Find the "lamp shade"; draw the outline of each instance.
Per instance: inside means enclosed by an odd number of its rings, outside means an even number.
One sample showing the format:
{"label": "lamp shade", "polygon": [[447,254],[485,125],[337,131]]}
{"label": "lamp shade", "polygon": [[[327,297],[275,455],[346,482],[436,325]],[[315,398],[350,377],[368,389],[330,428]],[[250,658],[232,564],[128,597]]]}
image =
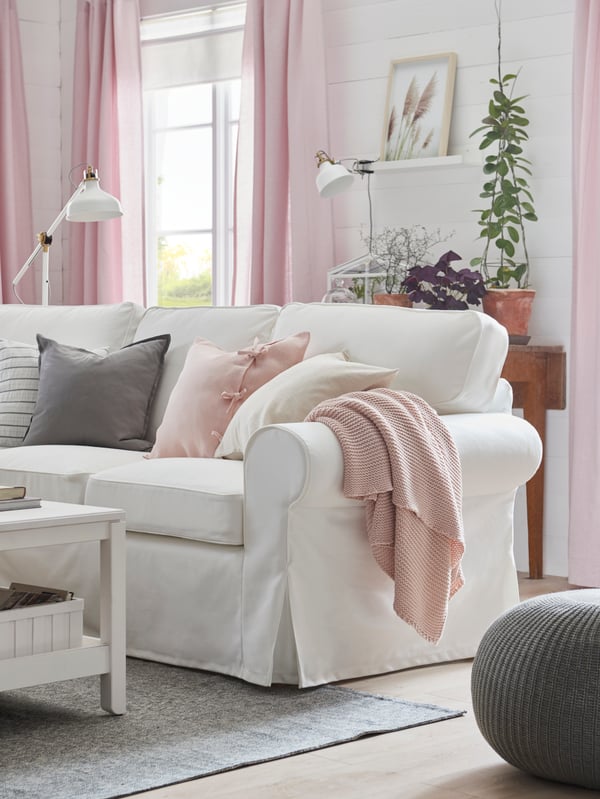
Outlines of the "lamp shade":
{"label": "lamp shade", "polygon": [[122,216],[124,212],[118,199],[100,188],[97,172],[91,172],[88,168],[88,173],[84,178],[82,191],[71,199],[67,207],[66,217],[69,222],[92,222],[106,220]]}
{"label": "lamp shade", "polygon": [[319,166],[316,182],[319,193],[321,197],[326,198],[331,197],[349,188],[353,181],[353,176],[342,164],[329,161],[323,161]]}

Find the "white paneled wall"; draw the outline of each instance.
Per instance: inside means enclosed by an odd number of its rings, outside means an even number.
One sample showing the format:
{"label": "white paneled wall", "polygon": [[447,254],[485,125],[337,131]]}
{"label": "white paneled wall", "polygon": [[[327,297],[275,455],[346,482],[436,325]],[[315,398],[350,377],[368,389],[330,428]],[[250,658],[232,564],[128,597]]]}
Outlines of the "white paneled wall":
{"label": "white paneled wall", "polygon": [[[451,51],[457,53],[457,73],[448,153],[464,155],[463,165],[401,170],[376,174],[371,178],[375,228],[421,224],[455,234],[446,244],[468,260],[480,253],[476,214],[483,179],[477,140],[468,138],[484,116],[491,87],[488,81],[496,72],[496,20],[493,0],[323,0],[326,33],[330,134],[328,145],[335,158],[376,157],[380,150],[389,67],[393,59]],[[532,266],[532,282],[537,292],[530,332],[539,340],[564,344],[568,352],[571,260],[571,141],[571,67],[573,0],[503,0],[503,62],[506,72],[522,69],[517,83],[518,93],[529,95],[524,104],[531,123],[527,154],[533,164],[532,186],[540,221],[527,229]],[[567,575],[567,412],[549,412],[546,448],[545,569],[548,574]],[[352,190],[329,201],[333,203],[337,264],[365,251],[359,235],[368,231],[368,205],[365,182],[357,178]],[[518,500],[516,551],[519,569],[527,570],[527,533],[523,495]]]}
{"label": "white paneled wall", "polygon": [[[380,148],[389,65],[392,59],[449,51],[457,52],[458,64],[448,153],[465,155],[463,165],[423,169],[406,169],[372,176],[375,226],[422,224],[455,233],[447,244],[468,260],[480,252],[475,214],[482,178],[476,143],[468,137],[484,115],[490,88],[488,81],[495,73],[496,25],[493,0],[322,0],[326,30],[330,139],[322,144],[337,157],[376,157]],[[522,68],[518,83],[519,93],[528,94],[526,109],[531,121],[529,155],[535,171],[532,183],[540,222],[529,226],[528,239],[532,262],[532,281],[538,291],[530,331],[538,338],[568,347],[571,258],[570,151],[572,21],[574,0],[503,0],[503,60],[507,72]],[[39,231],[52,221],[71,192],[67,179],[70,166],[72,71],[76,0],[18,0],[22,37],[34,180],[34,222]],[[545,572],[565,576],[567,569],[567,412],[549,412],[546,457]],[[368,219],[366,184],[357,178],[353,189],[333,201],[337,263],[364,252],[359,231],[366,232]],[[518,567],[527,567],[526,526],[523,497],[519,497],[516,541]],[[60,302],[61,237],[56,238],[51,257],[53,299]],[[67,222],[61,228],[62,237],[69,235]]]}

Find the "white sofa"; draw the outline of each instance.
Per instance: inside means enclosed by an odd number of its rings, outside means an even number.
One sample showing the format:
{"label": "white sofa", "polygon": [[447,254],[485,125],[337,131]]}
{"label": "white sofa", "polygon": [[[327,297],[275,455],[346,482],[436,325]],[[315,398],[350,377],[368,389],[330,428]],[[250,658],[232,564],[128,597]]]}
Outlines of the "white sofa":
{"label": "white sofa", "polygon": [[[144,459],[142,452],[73,445],[19,446],[0,450],[0,484],[27,484],[29,493],[49,499],[125,509],[128,533],[127,592],[128,651],[130,655],[229,674],[261,685],[282,682],[306,686],[473,656],[482,634],[498,615],[519,600],[513,552],[513,508],[516,489],[533,475],[541,459],[541,444],[533,427],[510,413],[511,391],[500,375],[507,348],[507,332],[489,317],[473,311],[440,311],[320,304],[228,308],[146,309],[125,302],[115,306],[58,307],[0,305],[0,338],[35,344],[37,332],[65,344],[116,349],[130,342],[170,332],[171,342],[150,420],[150,436],[156,431],[192,340],[199,335],[230,351],[307,330],[311,336],[306,356],[344,350],[352,360],[398,369],[393,387],[418,393],[437,410],[455,438],[463,471],[465,550],[463,561],[465,585],[450,602],[446,630],[437,646],[427,642],[392,612],[393,583],[374,562],[366,537],[363,504],[342,494],[343,461],[338,441],[326,425],[302,422],[265,426],[252,437],[244,460],[184,458]],[[97,549],[89,545],[2,554],[0,584],[16,579],[69,588],[86,598],[86,624],[93,629],[97,623]]]}

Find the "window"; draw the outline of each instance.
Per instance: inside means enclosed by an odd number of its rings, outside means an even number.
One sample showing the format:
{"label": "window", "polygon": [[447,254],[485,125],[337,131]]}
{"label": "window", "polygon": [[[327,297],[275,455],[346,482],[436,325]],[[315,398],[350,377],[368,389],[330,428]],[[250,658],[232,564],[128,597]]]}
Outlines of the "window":
{"label": "window", "polygon": [[146,243],[148,303],[169,306],[229,304],[233,257],[233,181],[239,112],[242,37],[245,5],[238,3],[172,16],[142,20],[142,69],[144,89],[146,184]]}

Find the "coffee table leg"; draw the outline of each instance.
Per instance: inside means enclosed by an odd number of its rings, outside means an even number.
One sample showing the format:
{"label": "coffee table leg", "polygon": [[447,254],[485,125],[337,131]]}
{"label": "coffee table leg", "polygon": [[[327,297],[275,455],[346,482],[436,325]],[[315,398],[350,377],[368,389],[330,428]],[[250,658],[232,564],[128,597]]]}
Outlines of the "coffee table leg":
{"label": "coffee table leg", "polygon": [[126,629],[125,625],[126,611],[126,557],[125,526],[123,522],[110,523],[110,537],[100,541],[100,637],[103,643],[109,643],[109,671],[101,676],[101,705],[103,709],[117,715],[125,713],[126,709]]}

